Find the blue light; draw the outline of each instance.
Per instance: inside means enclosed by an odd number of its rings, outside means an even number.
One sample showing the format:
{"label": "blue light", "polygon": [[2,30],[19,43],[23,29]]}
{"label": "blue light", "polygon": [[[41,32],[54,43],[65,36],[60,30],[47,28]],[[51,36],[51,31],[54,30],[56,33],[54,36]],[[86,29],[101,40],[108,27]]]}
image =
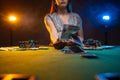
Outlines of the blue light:
{"label": "blue light", "polygon": [[103,16],[103,20],[109,20],[111,18],[108,16]]}

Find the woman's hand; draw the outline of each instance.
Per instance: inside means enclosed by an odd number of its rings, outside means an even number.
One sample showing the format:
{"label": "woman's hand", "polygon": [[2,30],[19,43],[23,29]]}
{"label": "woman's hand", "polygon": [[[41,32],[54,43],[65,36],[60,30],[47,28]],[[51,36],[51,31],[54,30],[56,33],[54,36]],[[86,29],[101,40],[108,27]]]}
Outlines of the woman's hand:
{"label": "woman's hand", "polygon": [[59,41],[63,43],[67,45],[65,46],[75,45],[74,40],[72,39],[67,39],[69,40],[63,39],[65,40],[61,40]]}
{"label": "woman's hand", "polygon": [[67,45],[66,40],[58,40],[52,45],[56,48],[54,49],[62,49]]}

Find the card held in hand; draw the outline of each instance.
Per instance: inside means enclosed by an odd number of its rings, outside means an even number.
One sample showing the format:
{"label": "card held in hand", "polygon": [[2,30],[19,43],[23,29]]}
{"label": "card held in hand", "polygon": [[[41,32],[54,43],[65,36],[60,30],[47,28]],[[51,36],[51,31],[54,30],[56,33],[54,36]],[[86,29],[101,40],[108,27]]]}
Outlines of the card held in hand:
{"label": "card held in hand", "polygon": [[62,39],[64,40],[65,38],[67,40],[71,38],[71,35],[77,33],[80,29],[80,27],[71,25],[64,25],[64,26],[61,38]]}

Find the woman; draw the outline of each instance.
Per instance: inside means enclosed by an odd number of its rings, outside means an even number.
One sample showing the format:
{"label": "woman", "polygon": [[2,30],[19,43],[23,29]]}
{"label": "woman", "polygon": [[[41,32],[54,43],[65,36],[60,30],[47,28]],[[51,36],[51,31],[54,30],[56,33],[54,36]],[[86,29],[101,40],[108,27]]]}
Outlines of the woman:
{"label": "woman", "polygon": [[[47,29],[50,35],[51,42],[56,49],[61,49],[68,45],[70,46],[71,45],[76,44],[81,45],[81,41],[82,43],[84,39],[83,36],[82,21],[79,15],[75,13],[72,12],[72,10],[71,1],[69,0],[52,0],[52,3],[50,13],[45,16],[44,21]],[[70,33],[69,37],[70,35],[69,39],[62,39],[62,34],[63,36],[64,29],[70,27],[71,25],[74,29],[75,26],[79,27],[78,31],[74,32],[74,36],[72,33],[73,36],[70,36],[71,35]]]}

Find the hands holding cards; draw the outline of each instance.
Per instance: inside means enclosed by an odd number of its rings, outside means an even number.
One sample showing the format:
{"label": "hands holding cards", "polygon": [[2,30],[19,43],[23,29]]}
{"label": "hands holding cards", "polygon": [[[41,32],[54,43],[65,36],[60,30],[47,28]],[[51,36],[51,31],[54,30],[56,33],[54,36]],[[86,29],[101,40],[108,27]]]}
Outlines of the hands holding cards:
{"label": "hands holding cards", "polygon": [[71,38],[71,35],[77,33],[80,29],[80,27],[71,25],[64,25],[63,31],[61,37],[61,39],[66,39],[67,40]]}

